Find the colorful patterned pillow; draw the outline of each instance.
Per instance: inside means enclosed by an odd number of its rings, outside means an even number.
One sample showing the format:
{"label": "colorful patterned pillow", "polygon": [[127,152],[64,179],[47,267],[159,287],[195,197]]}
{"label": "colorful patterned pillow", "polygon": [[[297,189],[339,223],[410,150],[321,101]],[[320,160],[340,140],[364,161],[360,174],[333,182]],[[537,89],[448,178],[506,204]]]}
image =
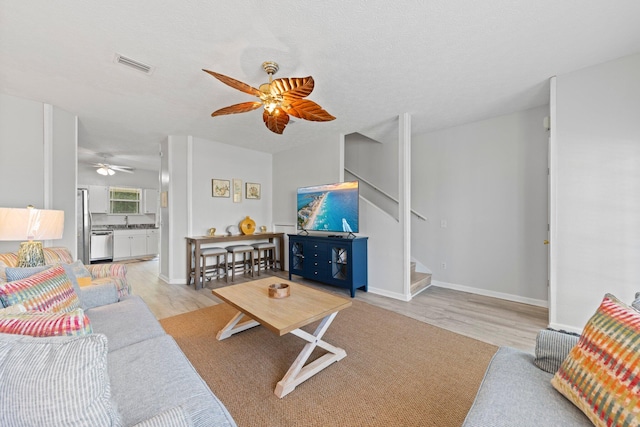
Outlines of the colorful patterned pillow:
{"label": "colorful patterned pillow", "polygon": [[73,287],[62,266],[57,266],[41,272],[22,280],[0,284],[0,299],[5,306],[17,304],[21,304],[25,306],[27,310],[31,310],[53,312],[70,312],[80,307],[80,301]]}
{"label": "colorful patterned pillow", "polygon": [[583,412],[597,426],[623,425],[628,426],[640,424],[640,385],[638,373],[640,362],[640,313],[624,304],[610,294],[606,294],[600,306],[585,327],[578,343],[571,351],[551,381],[552,385]]}
{"label": "colorful patterned pillow", "polygon": [[63,336],[78,336],[92,333],[92,328],[89,320],[82,309],[77,309],[71,312],[50,313],[46,312],[31,311],[13,314],[0,314],[0,333],[27,335],[38,337]]}
{"label": "colorful patterned pillow", "polygon": [[45,270],[52,266],[48,266],[44,265],[43,266],[25,267],[8,267],[5,269],[5,273],[7,281],[14,281],[24,279],[29,277],[35,274]]}

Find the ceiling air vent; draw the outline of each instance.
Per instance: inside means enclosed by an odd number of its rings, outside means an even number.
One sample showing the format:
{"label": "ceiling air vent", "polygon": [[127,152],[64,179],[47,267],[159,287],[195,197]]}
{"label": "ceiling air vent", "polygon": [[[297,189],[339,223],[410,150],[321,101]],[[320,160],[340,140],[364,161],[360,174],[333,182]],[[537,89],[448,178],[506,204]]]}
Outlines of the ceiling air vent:
{"label": "ceiling air vent", "polygon": [[124,65],[142,72],[146,74],[151,74],[153,70],[153,67],[143,63],[127,57],[116,53],[114,61],[117,63]]}

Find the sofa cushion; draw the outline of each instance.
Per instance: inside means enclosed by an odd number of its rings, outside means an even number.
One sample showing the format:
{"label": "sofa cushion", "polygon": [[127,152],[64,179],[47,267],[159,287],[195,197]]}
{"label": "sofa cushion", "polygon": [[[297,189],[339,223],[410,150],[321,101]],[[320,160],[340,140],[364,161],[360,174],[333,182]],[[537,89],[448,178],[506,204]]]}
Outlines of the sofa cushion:
{"label": "sofa cushion", "polygon": [[162,412],[151,418],[137,424],[133,427],[189,427],[194,426],[182,406],[178,406]]}
{"label": "sofa cushion", "polygon": [[65,425],[90,426],[115,426],[120,425],[118,414],[110,398],[110,384],[107,372],[107,341],[105,336],[96,334],[79,337],[65,337],[37,338],[25,336],[0,334],[0,397],[0,426],[61,426]]}
{"label": "sofa cushion", "polygon": [[640,425],[640,386],[638,374],[640,363],[640,312],[626,305],[610,294],[606,294],[596,313],[588,320],[578,343],[572,350],[552,380],[552,385],[586,414],[595,426],[620,425]]}
{"label": "sofa cushion", "polygon": [[91,322],[94,332],[105,334],[109,340],[109,352],[151,338],[165,334],[165,332],[148,307],[140,297],[136,296],[129,296],[124,298],[120,302],[90,309],[86,312]]}
{"label": "sofa cushion", "polygon": [[534,363],[537,367],[551,374],[555,374],[571,350],[577,343],[579,339],[578,335],[552,330],[540,330],[536,338],[535,355]]}
{"label": "sofa cushion", "polygon": [[550,386],[550,381],[553,375],[537,368],[533,362],[533,355],[508,347],[500,347],[490,362],[473,404],[467,415],[463,424],[464,427],[484,427],[507,426],[529,427],[552,426],[592,426],[585,415]]}
{"label": "sofa cushion", "polygon": [[36,337],[65,336],[73,336],[86,335],[92,332],[91,325],[89,320],[82,309],[79,308],[71,312],[64,312],[54,313],[34,311],[30,311],[12,314],[0,313],[0,333],[28,335]]}
{"label": "sofa cushion", "polygon": [[43,266],[25,267],[7,267],[5,270],[6,281],[14,281],[24,279],[29,277],[35,274],[45,270],[52,266],[48,266],[44,265]]}
{"label": "sofa cushion", "polygon": [[56,266],[21,280],[0,284],[0,298],[4,306],[16,304],[22,304],[29,310],[56,312],[65,311],[72,311],[80,307],[80,301],[67,275],[66,275],[63,266]]}
{"label": "sofa cushion", "polygon": [[235,426],[235,423],[222,403],[216,398],[171,337],[165,334],[113,351],[109,352],[109,364],[113,397],[119,404],[119,409],[124,425],[133,425],[152,417],[164,410],[178,406],[182,406],[196,427],[215,426]]}

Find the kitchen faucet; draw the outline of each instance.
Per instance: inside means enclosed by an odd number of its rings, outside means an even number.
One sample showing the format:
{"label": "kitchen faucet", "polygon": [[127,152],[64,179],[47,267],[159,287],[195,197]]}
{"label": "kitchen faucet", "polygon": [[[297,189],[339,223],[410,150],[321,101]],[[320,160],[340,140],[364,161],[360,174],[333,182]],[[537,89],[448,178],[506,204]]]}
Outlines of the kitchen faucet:
{"label": "kitchen faucet", "polygon": [[125,222],[125,225],[128,229],[129,225],[128,214],[127,216],[126,214],[124,218]]}

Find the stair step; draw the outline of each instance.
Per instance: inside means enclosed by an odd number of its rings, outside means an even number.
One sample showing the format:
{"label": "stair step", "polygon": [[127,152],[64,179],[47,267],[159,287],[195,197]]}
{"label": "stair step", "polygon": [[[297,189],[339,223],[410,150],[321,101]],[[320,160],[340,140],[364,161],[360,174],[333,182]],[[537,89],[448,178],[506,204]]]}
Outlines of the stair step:
{"label": "stair step", "polygon": [[411,276],[411,295],[415,295],[421,291],[425,289],[431,285],[431,274],[425,273],[416,272],[412,269]]}
{"label": "stair step", "polygon": [[416,267],[416,262],[410,262],[410,271],[412,275],[415,273]]}

